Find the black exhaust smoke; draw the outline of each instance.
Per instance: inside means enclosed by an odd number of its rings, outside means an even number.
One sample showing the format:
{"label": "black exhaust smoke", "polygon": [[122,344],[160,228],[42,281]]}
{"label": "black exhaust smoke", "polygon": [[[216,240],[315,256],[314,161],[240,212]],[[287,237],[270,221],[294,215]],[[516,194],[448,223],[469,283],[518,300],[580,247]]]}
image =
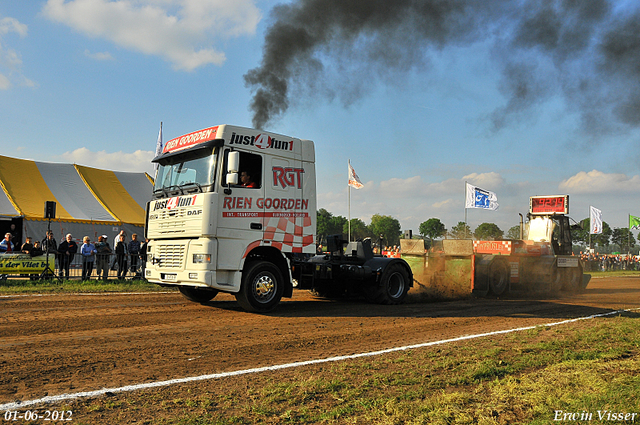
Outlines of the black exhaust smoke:
{"label": "black exhaust smoke", "polygon": [[245,83],[253,92],[252,106],[254,128],[265,128],[289,109],[292,93],[302,92],[331,99],[337,98],[346,106],[360,98],[377,83],[402,84],[403,74],[412,71],[428,71],[430,59],[434,52],[456,46],[471,46],[475,43],[489,43],[493,62],[502,70],[502,79],[499,87],[507,102],[488,117],[493,130],[497,131],[524,115],[533,106],[558,95],[562,96],[568,110],[579,114],[586,134],[593,136],[638,126],[640,121],[640,8],[631,1],[623,7],[609,0],[392,0],[302,0],[277,6],[271,11],[271,23],[266,34],[261,65],[245,74]]}

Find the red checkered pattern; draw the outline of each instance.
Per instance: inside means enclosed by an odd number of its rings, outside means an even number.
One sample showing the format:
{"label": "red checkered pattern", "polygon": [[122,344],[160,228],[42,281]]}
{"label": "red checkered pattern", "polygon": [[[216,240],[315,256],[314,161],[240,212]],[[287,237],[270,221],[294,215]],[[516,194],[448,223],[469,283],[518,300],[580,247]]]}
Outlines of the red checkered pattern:
{"label": "red checkered pattern", "polygon": [[[286,218],[280,217],[263,218],[264,234],[264,241],[271,241],[271,246],[275,247],[285,252],[301,253],[304,247],[311,245],[315,243],[312,226],[311,218],[309,216],[300,218],[290,217]],[[302,222],[302,226],[296,223]]]}

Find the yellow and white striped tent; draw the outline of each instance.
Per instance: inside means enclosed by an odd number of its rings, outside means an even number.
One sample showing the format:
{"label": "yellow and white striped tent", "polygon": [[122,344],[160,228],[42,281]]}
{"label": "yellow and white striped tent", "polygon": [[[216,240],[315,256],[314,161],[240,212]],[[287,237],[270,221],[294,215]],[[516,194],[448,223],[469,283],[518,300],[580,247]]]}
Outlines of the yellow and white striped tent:
{"label": "yellow and white striped tent", "polygon": [[153,180],[147,173],[121,172],[104,170],[72,164],[48,163],[0,156],[0,219],[5,221],[20,222],[22,241],[28,236],[32,236],[35,240],[42,240],[50,223],[45,218],[45,202],[50,201],[56,202],[56,218],[51,220],[50,225],[58,242],[67,233],[72,233],[75,240],[85,236],[89,236],[94,242],[98,235],[105,234],[112,238],[123,229],[129,234],[137,233],[142,237],[144,231],[146,203],[152,198]]}

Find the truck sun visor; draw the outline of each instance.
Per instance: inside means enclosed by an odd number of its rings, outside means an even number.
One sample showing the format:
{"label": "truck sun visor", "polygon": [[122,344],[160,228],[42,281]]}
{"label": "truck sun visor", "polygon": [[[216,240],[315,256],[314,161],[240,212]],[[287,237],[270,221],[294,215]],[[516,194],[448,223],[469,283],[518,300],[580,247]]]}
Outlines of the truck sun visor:
{"label": "truck sun visor", "polygon": [[201,151],[207,150],[211,150],[217,147],[220,147],[224,145],[224,139],[213,139],[206,142],[184,149],[166,153],[160,155],[156,157],[152,160],[152,163],[156,163],[165,164],[170,163],[172,159],[181,156],[194,154],[197,155],[201,154]]}

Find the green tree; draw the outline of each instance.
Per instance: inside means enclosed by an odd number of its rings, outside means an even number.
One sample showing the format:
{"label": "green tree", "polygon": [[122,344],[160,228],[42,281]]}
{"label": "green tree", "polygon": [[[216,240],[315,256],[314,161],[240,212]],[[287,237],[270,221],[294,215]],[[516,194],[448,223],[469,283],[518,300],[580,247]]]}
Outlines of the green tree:
{"label": "green tree", "polygon": [[430,241],[430,245],[433,245],[433,239],[441,237],[446,234],[446,229],[444,224],[437,218],[431,218],[426,221],[421,223],[419,226],[419,230],[420,234],[424,237],[428,237]]}
{"label": "green tree", "polygon": [[635,246],[636,241],[633,235],[628,228],[614,228],[612,232],[611,240],[612,244],[615,244],[619,246],[621,251],[628,250]]}
{"label": "green tree", "polygon": [[579,222],[580,228],[572,228],[571,231],[572,240],[574,244],[588,244],[589,239],[590,223],[590,218],[585,218]]}
{"label": "green tree", "polygon": [[317,211],[317,237],[320,242],[326,235],[342,234],[344,225],[346,223],[347,219],[341,216],[332,216],[334,215],[326,210],[327,209],[322,208]]}
{"label": "green tree", "polygon": [[458,224],[451,228],[450,232],[448,234],[450,238],[457,239],[465,239],[471,237],[471,230],[469,226],[464,222],[458,222]]}
{"label": "green tree", "polygon": [[507,231],[506,238],[509,239],[520,239],[520,225],[515,225],[517,226],[513,226]]}
{"label": "green tree", "polygon": [[479,240],[491,240],[502,239],[504,233],[496,224],[492,223],[481,223],[476,229],[474,233],[475,237]]}
{"label": "green tree", "polygon": [[[351,240],[358,240],[366,238],[369,234],[369,229],[366,225],[361,219],[357,218],[353,218],[350,220],[351,224]],[[342,234],[348,235],[349,231],[349,220],[346,220],[343,226]]]}
{"label": "green tree", "polygon": [[388,245],[399,245],[399,238],[401,234],[401,229],[400,222],[396,219],[390,216],[383,216],[378,214],[374,214],[371,219],[371,224],[369,225],[369,229],[372,235],[372,240],[377,241],[381,234],[385,244]]}

